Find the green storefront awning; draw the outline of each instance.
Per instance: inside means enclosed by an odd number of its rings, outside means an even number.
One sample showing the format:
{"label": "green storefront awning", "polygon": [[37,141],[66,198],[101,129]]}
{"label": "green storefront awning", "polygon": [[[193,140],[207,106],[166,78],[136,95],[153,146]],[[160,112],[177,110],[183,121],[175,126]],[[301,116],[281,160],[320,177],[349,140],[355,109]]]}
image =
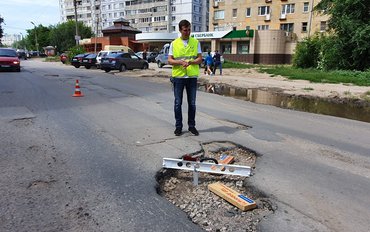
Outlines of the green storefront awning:
{"label": "green storefront awning", "polygon": [[229,39],[236,38],[253,38],[254,34],[254,30],[234,30],[232,31],[223,37],[224,38],[231,38]]}

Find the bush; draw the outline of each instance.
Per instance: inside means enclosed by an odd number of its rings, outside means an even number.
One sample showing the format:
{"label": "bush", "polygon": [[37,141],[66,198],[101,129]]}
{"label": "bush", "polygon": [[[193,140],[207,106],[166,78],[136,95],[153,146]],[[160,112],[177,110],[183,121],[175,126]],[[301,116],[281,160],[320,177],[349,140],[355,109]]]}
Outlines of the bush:
{"label": "bush", "polygon": [[84,47],[80,46],[77,46],[77,45],[69,49],[70,52],[68,54],[69,58],[68,56],[69,62],[70,62],[72,58],[76,55],[86,53],[86,49],[85,51]]}
{"label": "bush", "polygon": [[319,63],[320,58],[321,44],[321,40],[319,36],[312,36],[314,37],[307,38],[301,42],[298,43],[296,47],[295,53],[293,56],[293,66],[297,68],[317,68]]}

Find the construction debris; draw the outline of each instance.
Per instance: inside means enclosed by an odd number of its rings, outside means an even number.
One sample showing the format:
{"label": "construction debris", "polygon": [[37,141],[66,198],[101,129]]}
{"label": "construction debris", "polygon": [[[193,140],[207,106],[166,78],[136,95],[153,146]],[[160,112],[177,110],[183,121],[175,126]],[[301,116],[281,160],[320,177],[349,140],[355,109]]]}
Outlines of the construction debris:
{"label": "construction debris", "polygon": [[244,211],[256,208],[257,206],[255,202],[251,199],[236,191],[224,185],[219,182],[211,184],[208,185],[208,189],[214,193],[227,201],[237,207],[241,210]]}

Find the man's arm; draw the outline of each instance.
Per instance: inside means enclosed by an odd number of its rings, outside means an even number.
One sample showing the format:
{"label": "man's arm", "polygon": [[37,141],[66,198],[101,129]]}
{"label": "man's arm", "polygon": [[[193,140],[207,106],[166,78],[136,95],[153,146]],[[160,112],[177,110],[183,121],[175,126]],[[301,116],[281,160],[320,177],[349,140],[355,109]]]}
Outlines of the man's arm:
{"label": "man's arm", "polygon": [[184,67],[185,69],[188,65],[189,67],[189,62],[188,62],[184,60],[175,60],[173,56],[174,55],[169,55],[168,58],[168,63],[171,65],[180,65]]}

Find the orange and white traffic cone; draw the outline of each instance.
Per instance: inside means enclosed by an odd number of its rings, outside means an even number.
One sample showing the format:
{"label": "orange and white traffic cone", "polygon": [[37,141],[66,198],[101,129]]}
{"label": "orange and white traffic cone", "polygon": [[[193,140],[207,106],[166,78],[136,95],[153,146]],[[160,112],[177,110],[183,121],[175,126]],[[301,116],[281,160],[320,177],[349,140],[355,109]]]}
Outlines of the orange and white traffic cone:
{"label": "orange and white traffic cone", "polygon": [[81,91],[80,89],[79,82],[80,81],[76,80],[75,89],[75,93],[71,96],[76,97],[83,97],[84,96]]}

